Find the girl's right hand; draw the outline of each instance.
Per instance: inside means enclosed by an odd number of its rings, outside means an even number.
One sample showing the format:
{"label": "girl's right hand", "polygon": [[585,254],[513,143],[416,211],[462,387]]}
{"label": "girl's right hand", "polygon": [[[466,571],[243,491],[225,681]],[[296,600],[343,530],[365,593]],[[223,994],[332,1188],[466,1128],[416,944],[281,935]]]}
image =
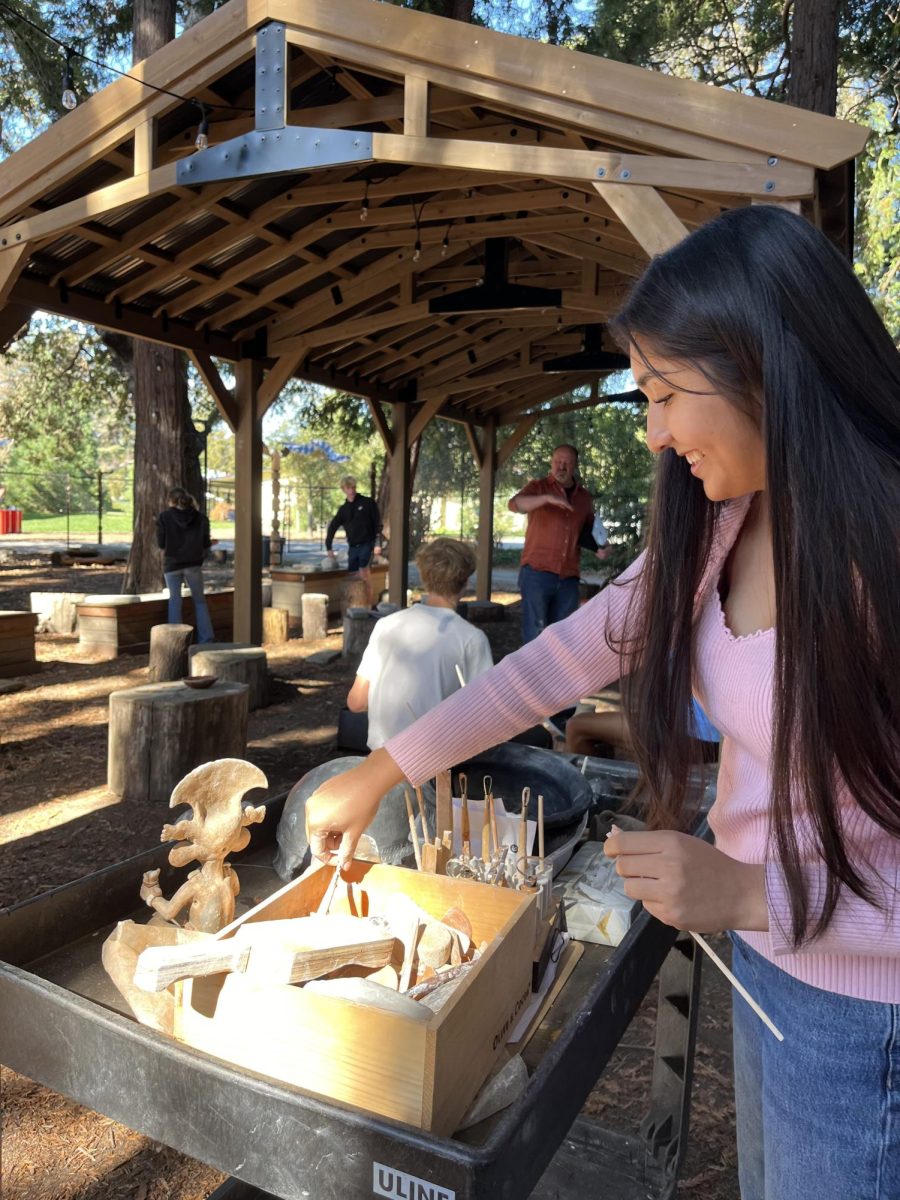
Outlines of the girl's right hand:
{"label": "girl's right hand", "polygon": [[312,856],[326,863],[336,860],[340,870],[352,860],[358,840],[373,819],[384,795],[405,777],[387,751],[380,749],[375,751],[362,763],[348,771],[327,781],[309,797],[306,807],[306,830]]}

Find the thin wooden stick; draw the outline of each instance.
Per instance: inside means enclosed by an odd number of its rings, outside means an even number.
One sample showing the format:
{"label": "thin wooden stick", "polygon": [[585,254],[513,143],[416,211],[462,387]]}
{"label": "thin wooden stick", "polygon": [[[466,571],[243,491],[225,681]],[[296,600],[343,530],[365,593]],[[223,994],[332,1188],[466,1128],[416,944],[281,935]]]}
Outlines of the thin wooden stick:
{"label": "thin wooden stick", "polygon": [[527,837],[527,814],[530,801],[530,788],[526,786],[522,791],[519,849],[519,853],[522,864],[521,868],[516,864],[517,868],[520,872],[523,883],[527,874],[528,856],[528,850],[526,845]]}
{"label": "thin wooden stick", "polygon": [[416,786],[415,791],[422,823],[423,844],[431,841],[427,821],[422,789]]}
{"label": "thin wooden stick", "polygon": [[459,664],[455,664],[455,668],[458,679],[461,687],[466,687],[466,681],[463,673]]}
{"label": "thin wooden stick", "polygon": [[461,831],[462,851],[463,855],[470,856],[470,832],[467,789],[467,779],[465,774],[460,773],[459,778],[461,797]]}
{"label": "thin wooden stick", "polygon": [[539,864],[539,870],[543,873],[545,865],[545,842],[544,819],[544,795],[538,794],[538,811],[537,815],[538,825],[538,842]]}
{"label": "thin wooden stick", "polygon": [[750,1006],[753,1010],[779,1041],[784,1041],[783,1035],[760,1006],[747,991],[704,938],[699,934],[691,931],[691,936]]}
{"label": "thin wooden stick", "polygon": [[421,851],[415,823],[415,818],[408,789],[404,787],[404,795],[408,816],[409,825],[413,846],[416,865],[418,870],[422,871],[422,864]]}
{"label": "thin wooden stick", "polygon": [[340,864],[335,862],[332,877],[316,911],[318,915],[327,915],[329,911],[340,875]]}

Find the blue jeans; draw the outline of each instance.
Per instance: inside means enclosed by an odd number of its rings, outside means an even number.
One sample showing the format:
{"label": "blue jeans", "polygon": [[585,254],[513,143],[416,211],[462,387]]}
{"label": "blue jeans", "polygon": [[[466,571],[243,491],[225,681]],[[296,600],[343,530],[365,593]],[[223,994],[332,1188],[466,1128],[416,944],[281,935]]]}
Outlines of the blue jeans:
{"label": "blue jeans", "polygon": [[375,544],[374,540],[368,542],[355,544],[348,547],[348,571],[355,571],[367,567],[369,564],[373,554]]}
{"label": "blue jeans", "polygon": [[579,595],[579,577],[563,579],[551,572],[538,571],[527,565],[520,567],[518,579],[522,605],[522,640],[524,644],[538,636],[546,626],[569,616],[577,610]]}
{"label": "blue jeans", "polygon": [[168,622],[177,624],[181,622],[182,610],[182,599],[181,588],[182,580],[188,584],[193,601],[197,638],[199,643],[215,642],[215,634],[204,595],[202,566],[197,565],[164,572],[165,582],[169,592],[168,603]]}
{"label": "blue jeans", "polygon": [[734,1056],[739,1174],[742,1200],[896,1200],[900,1195],[900,1005],[860,1000],[825,991],[796,980],[732,935],[734,973],[785,1035],[780,1044],[736,992],[733,1000]]}

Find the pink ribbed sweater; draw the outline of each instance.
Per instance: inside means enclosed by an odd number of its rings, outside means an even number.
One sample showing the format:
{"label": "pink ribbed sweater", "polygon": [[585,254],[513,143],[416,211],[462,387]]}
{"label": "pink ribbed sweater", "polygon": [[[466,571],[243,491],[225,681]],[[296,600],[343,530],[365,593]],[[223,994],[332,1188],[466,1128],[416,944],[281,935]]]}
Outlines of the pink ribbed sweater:
{"label": "pink ribbed sweater", "polygon": [[[897,899],[900,876],[900,843],[867,818],[846,793],[841,797],[844,832],[851,860],[884,903],[878,910],[848,892],[843,892],[835,915],[824,935],[793,953],[789,948],[789,898],[780,866],[767,854],[771,748],[774,630],[768,630],[735,638],[727,627],[716,584],[750,503],[748,496],[724,507],[698,597],[698,630],[694,693],[723,736],[716,799],[708,817],[719,849],[742,862],[765,864],[770,932],[738,931],[754,949],[800,980],[817,987],[862,999],[900,1003],[900,910]],[[565,621],[549,626],[544,633],[386,743],[386,749],[412,783],[420,783],[441,770],[502,741],[619,677],[618,655],[607,645],[606,632],[620,633],[639,559],[614,583]],[[801,814],[797,818],[798,842],[809,847],[807,873],[813,913],[823,890],[823,868],[816,858],[811,822]]]}

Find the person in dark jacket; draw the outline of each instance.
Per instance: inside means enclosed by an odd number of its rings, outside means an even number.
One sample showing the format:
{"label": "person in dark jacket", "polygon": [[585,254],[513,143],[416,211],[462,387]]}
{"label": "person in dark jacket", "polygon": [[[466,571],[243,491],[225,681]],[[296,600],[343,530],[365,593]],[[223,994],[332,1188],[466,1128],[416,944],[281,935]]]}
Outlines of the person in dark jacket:
{"label": "person in dark jacket", "polygon": [[169,595],[168,604],[168,623],[180,623],[182,611],[182,581],[188,584],[193,601],[198,642],[214,642],[215,635],[204,594],[202,564],[207,550],[212,544],[208,518],[198,510],[193,496],[182,487],[173,487],[168,494],[168,508],[158,515],[156,523],[157,543],[164,553],[164,576]]}
{"label": "person in dark jacket", "polygon": [[377,505],[373,499],[357,492],[356,479],[348,474],[341,481],[340,485],[346,499],[328,525],[326,536],[326,551],[331,558],[336,560],[336,555],[332,548],[333,539],[338,528],[344,527],[348,545],[348,571],[357,571],[371,592],[369,581],[370,576],[369,565],[381,527],[381,519]]}

